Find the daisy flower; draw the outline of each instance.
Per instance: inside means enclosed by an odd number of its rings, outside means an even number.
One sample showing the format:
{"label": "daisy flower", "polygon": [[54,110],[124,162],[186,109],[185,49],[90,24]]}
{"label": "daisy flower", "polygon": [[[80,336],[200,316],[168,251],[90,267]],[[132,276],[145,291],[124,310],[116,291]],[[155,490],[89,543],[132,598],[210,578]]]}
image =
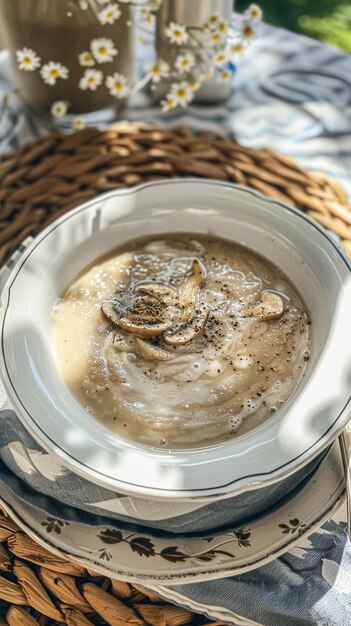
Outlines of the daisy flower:
{"label": "daisy flower", "polygon": [[262,19],[263,12],[259,6],[255,4],[251,4],[245,12],[244,15],[245,15],[256,21],[258,21]]}
{"label": "daisy flower", "polygon": [[68,105],[66,101],[57,101],[52,104],[51,109],[51,114],[55,117],[59,118],[64,116],[67,112],[68,108]]}
{"label": "daisy flower", "polygon": [[172,22],[170,22],[168,26],[165,30],[166,37],[170,40],[171,43],[175,43],[179,45],[187,43],[189,36],[184,25],[182,25]]}
{"label": "daisy flower", "polygon": [[228,55],[226,51],[222,50],[215,54],[213,58],[213,64],[217,67],[222,67],[224,63],[228,60]]}
{"label": "daisy flower", "polygon": [[68,79],[69,69],[60,63],[51,61],[41,67],[40,73],[44,82],[52,86],[56,84],[57,79]]}
{"label": "daisy flower", "polygon": [[153,83],[159,83],[162,78],[167,78],[170,73],[170,65],[166,62],[161,59],[156,63],[151,63],[146,66],[145,71],[151,73],[151,78]]}
{"label": "daisy flower", "polygon": [[166,98],[166,99],[161,102],[162,108],[162,112],[166,112],[176,107],[176,103],[175,99],[172,95],[168,94]]}
{"label": "daisy flower", "polygon": [[226,21],[222,21],[218,24],[217,29],[218,31],[222,33],[226,33],[228,29],[228,22]]}
{"label": "daisy flower", "polygon": [[194,92],[198,90],[201,86],[202,85],[198,82],[196,81],[192,81],[188,83],[188,85],[189,89]]}
{"label": "daisy flower", "polygon": [[212,14],[207,21],[207,25],[211,27],[217,27],[217,25],[219,21],[219,14],[217,13],[213,14]]}
{"label": "daisy flower", "polygon": [[112,40],[107,38],[99,38],[92,40],[90,45],[92,53],[98,63],[102,63],[109,62],[113,61],[113,57],[119,53],[116,49]]}
{"label": "daisy flower", "polygon": [[77,130],[81,130],[85,128],[86,124],[84,118],[80,117],[76,117],[72,122],[72,127],[76,129]]}
{"label": "daisy flower", "polygon": [[244,40],[249,41],[255,37],[256,33],[256,32],[253,26],[250,22],[244,22],[241,28],[241,34]]}
{"label": "daisy flower", "polygon": [[185,81],[179,83],[175,83],[171,85],[171,89],[169,95],[169,96],[175,100],[176,105],[184,107],[193,99],[194,95],[193,90],[189,88],[189,84]]}
{"label": "daisy flower", "polygon": [[27,71],[33,71],[40,67],[41,61],[40,57],[31,49],[25,47],[21,50],[16,51],[17,60],[19,67],[19,69]]}
{"label": "daisy flower", "polygon": [[87,66],[89,67],[95,65],[95,61],[90,51],[85,51],[81,53],[80,53],[78,57],[80,66]]}
{"label": "daisy flower", "polygon": [[110,94],[118,98],[122,98],[126,97],[129,93],[129,89],[128,82],[127,78],[123,75],[118,73],[114,73],[113,75],[107,77],[105,81],[105,85],[109,90]]}
{"label": "daisy flower", "polygon": [[233,57],[235,57],[238,55],[243,53],[243,46],[242,44],[238,42],[239,43],[234,43],[229,46],[228,50],[229,54]]}
{"label": "daisy flower", "polygon": [[109,4],[104,8],[98,12],[97,16],[99,21],[102,25],[110,24],[114,24],[114,22],[118,20],[121,15],[121,11],[117,4]]}
{"label": "daisy flower", "polygon": [[232,72],[229,70],[224,70],[220,72],[219,76],[220,80],[225,81],[223,82],[228,82],[232,76]]}
{"label": "daisy flower", "polygon": [[141,7],[140,14],[141,16],[147,25],[147,26],[151,26],[153,23],[154,17],[151,11],[150,7],[143,7],[142,9]]}
{"label": "daisy flower", "polygon": [[100,70],[92,69],[87,69],[82,77],[79,82],[79,88],[82,90],[88,90],[95,91],[102,83],[103,78],[103,74]]}
{"label": "daisy flower", "polygon": [[194,55],[190,52],[186,52],[186,53],[178,55],[176,59],[174,64],[176,69],[181,73],[185,73],[189,71],[195,64],[195,59]]}
{"label": "daisy flower", "polygon": [[217,31],[216,31],[212,33],[211,32],[210,40],[210,44],[214,46],[219,44],[222,43],[223,39],[223,35],[221,32]]}

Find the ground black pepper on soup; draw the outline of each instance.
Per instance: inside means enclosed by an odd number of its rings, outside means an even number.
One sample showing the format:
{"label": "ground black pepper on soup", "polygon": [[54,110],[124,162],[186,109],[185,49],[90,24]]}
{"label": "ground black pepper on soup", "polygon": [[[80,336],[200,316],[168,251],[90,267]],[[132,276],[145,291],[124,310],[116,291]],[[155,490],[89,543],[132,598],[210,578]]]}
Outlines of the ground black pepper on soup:
{"label": "ground black pepper on soup", "polygon": [[98,260],[78,277],[55,304],[52,315],[53,338],[59,372],[67,386],[86,411],[121,436],[142,444],[164,448],[197,448],[226,442],[261,425],[286,403],[303,375],[309,352],[309,324],[308,317],[298,293],[279,269],[253,251],[220,238],[202,235],[178,234],[167,236],[156,236],[130,241],[106,257]]}

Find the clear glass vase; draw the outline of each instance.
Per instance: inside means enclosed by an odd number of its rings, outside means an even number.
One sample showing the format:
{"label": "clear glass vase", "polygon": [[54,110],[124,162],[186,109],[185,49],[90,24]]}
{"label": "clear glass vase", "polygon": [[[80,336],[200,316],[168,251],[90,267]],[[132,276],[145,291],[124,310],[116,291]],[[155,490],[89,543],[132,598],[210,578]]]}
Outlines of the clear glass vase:
{"label": "clear glass vase", "polygon": [[[234,0],[164,0],[156,19],[156,50],[158,57],[172,63],[174,53],[165,34],[165,28],[171,22],[187,26],[198,27],[202,26],[212,15],[218,14],[219,18],[229,22],[231,18],[234,7]],[[204,83],[200,89],[196,92],[194,102],[218,103],[226,99],[230,95],[231,87],[229,83],[219,82],[213,78]],[[159,88],[157,91],[158,98],[167,91],[164,86],[161,94]]]}
{"label": "clear glass vase", "polygon": [[119,72],[131,80],[132,66],[132,48],[131,7],[119,4],[120,16],[115,20],[113,13],[106,14],[106,6],[94,0],[0,0],[0,48],[10,50],[12,84],[26,103],[39,115],[48,117],[52,113],[62,119],[89,114],[88,118],[94,119],[94,113],[99,120],[116,115],[116,110],[123,108],[124,101],[115,97],[105,83],[108,76]]}

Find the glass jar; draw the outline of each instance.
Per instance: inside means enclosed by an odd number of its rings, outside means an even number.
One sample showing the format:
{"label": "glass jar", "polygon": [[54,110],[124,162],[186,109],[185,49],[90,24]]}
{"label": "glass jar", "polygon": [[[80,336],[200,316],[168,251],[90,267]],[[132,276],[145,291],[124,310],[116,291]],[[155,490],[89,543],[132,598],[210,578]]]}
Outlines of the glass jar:
{"label": "glass jar", "polygon": [[[229,22],[231,18],[234,6],[233,0],[163,0],[163,4],[156,18],[156,50],[158,57],[170,62],[174,51],[170,46],[167,38],[165,34],[165,29],[170,22],[187,26],[200,27],[214,14],[218,14],[219,18]],[[215,79],[210,79],[204,83],[200,89],[196,92],[194,102],[218,103],[224,100],[229,96],[231,89],[230,83],[219,82]],[[163,95],[167,89],[163,88]],[[160,94],[158,89],[157,95],[159,98]]]}
{"label": "glass jar", "polygon": [[[65,103],[69,114],[79,115],[123,106],[123,100],[117,100],[105,84],[107,76],[120,73],[131,79],[132,65],[132,29],[130,28],[131,8],[125,5],[115,5],[122,14],[114,20],[113,13],[106,16],[98,15],[107,6],[93,0],[0,0],[0,48],[10,50],[12,83],[25,102],[39,114],[46,114],[51,111],[54,103]],[[95,58],[92,52],[95,48]]]}

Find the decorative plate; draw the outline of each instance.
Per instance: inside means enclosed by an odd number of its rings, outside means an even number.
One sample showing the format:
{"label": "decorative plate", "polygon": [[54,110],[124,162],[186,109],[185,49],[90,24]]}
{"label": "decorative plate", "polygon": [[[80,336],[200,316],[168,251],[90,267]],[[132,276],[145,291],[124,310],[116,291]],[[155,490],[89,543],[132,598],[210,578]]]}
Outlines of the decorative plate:
{"label": "decorative plate", "polygon": [[147,583],[165,585],[192,582],[196,576],[196,582],[240,574],[264,565],[289,549],[305,535],[310,534],[333,514],[343,501],[345,488],[343,469],[339,446],[336,441],[314,476],[300,492],[268,515],[244,527],[211,539],[162,539],[127,533],[108,526],[91,526],[80,523],[68,523],[64,520],[45,516],[36,508],[25,505],[10,492],[4,483],[0,483],[0,504],[27,534],[48,549],[66,558],[75,560],[87,567],[110,577]]}

